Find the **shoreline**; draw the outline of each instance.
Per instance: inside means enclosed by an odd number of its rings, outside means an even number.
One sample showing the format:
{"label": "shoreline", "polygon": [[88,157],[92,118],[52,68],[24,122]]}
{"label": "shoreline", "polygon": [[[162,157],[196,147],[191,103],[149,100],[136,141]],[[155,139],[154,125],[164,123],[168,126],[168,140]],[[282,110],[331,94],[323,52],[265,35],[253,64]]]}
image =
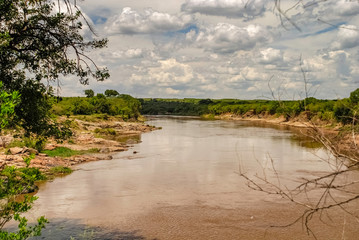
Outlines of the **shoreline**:
{"label": "shoreline", "polygon": [[[140,142],[140,134],[158,129],[143,122],[126,122],[115,118],[107,120],[92,121],[88,121],[74,117],[70,117],[76,127],[72,128],[73,136],[68,140],[63,143],[58,143],[53,140],[49,140],[45,146],[44,150],[53,150],[59,147],[63,147],[68,148],[74,151],[83,152],[85,154],[76,154],[69,157],[60,157],[56,156],[52,157],[44,153],[39,153],[34,149],[23,147],[17,147],[9,148],[8,153],[5,153],[5,148],[0,148],[0,166],[5,166],[26,167],[23,157],[28,157],[31,153],[35,153],[35,158],[31,160],[29,167],[35,167],[40,169],[44,173],[49,175],[53,167],[66,167],[72,169],[73,166],[83,163],[104,160],[111,160],[114,154],[120,152],[129,150],[132,145]],[[5,138],[9,143],[15,139],[11,136],[6,136]]]}
{"label": "shoreline", "polygon": [[284,116],[276,117],[273,115],[262,115],[246,114],[242,116],[241,115],[227,114],[221,114],[223,115],[214,116],[214,119],[223,120],[236,121],[240,121],[259,122],[267,124],[271,124],[275,126],[286,126],[295,128],[308,130],[308,136],[312,137],[314,140],[318,140],[317,137],[319,136],[313,136],[313,134],[318,134],[324,137],[328,143],[334,147],[334,149],[330,149],[338,153],[343,154],[351,159],[358,159],[359,162],[359,135],[356,135],[351,132],[347,132],[341,133],[340,128],[344,127],[340,124],[335,124],[327,122],[318,121],[314,122],[309,121],[308,118],[301,116],[288,120],[286,120]]}
{"label": "shoreline", "polygon": [[[273,115],[258,115],[250,114],[238,115],[230,114],[226,113],[228,114],[223,114],[215,116],[214,115],[214,119],[222,120],[245,121],[261,122],[273,124],[277,125],[281,125],[302,128],[309,128],[313,126],[313,123],[302,117],[295,118],[288,120],[286,120],[284,116],[281,116],[277,117]],[[340,126],[338,125],[333,127],[332,124],[321,122],[316,122],[316,127],[330,131],[338,131]],[[206,116],[203,117],[206,118]]]}

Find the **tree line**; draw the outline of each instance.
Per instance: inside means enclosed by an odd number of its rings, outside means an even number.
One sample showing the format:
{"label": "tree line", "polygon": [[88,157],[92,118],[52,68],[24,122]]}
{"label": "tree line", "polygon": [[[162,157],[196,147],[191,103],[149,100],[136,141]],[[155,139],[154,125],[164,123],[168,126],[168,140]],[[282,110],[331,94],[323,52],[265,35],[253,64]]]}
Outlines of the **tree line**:
{"label": "tree line", "polygon": [[141,113],[153,115],[172,115],[199,116],[207,114],[217,116],[223,114],[246,115],[264,115],[283,116],[288,120],[302,114],[309,120],[318,120],[335,123],[350,124],[354,121],[356,125],[358,121],[355,116],[359,113],[359,88],[349,94],[351,95],[347,98],[336,100],[329,100],[317,99],[313,97],[295,101],[263,100],[249,100],[227,99],[216,100],[212,99],[172,99],[150,98],[139,99],[142,105]]}
{"label": "tree line", "polygon": [[67,115],[82,115],[103,114],[107,114],[113,116],[117,116],[125,120],[132,119],[137,121],[140,115],[141,104],[140,101],[127,94],[120,94],[115,90],[106,90],[104,94],[99,93],[95,96],[94,91],[89,89],[90,90],[85,90],[86,97],[65,97],[59,98],[50,111],[56,116]]}

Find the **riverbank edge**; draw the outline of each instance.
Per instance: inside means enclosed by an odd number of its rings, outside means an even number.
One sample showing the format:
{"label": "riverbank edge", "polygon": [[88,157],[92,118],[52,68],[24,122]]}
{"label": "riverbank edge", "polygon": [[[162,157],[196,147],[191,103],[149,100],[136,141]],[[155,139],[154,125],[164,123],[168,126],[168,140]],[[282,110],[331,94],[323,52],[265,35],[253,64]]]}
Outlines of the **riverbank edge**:
{"label": "riverbank edge", "polygon": [[251,113],[247,113],[243,115],[237,115],[229,113],[218,115],[202,115],[201,117],[205,119],[229,120],[236,121],[251,121],[268,123],[278,125],[282,125],[301,128],[309,128],[314,126],[324,130],[338,132],[342,125],[340,124],[336,124],[328,122],[319,121],[313,122],[309,120],[304,116],[299,116],[288,120],[282,115],[278,116],[269,114],[262,114],[258,115]]}
{"label": "riverbank edge", "polygon": [[326,138],[336,149],[335,150],[344,154],[351,157],[353,156],[357,159],[359,159],[359,135],[355,134],[352,132],[347,132],[340,130],[344,127],[342,124],[338,123],[319,121],[320,120],[313,121],[309,120],[305,114],[302,114],[294,118],[286,119],[283,115],[279,116],[267,114],[256,115],[252,113],[247,113],[243,115],[237,115],[229,113],[218,115],[209,115],[211,114],[200,116],[204,119],[226,120],[231,121],[243,121],[258,122],[280,126],[287,126],[296,128],[300,128],[308,130],[315,130],[307,134],[311,138],[319,140],[315,138],[319,137],[312,134],[319,134]]}
{"label": "riverbank edge", "polygon": [[[19,168],[26,167],[26,163],[24,162],[24,158],[28,157],[31,153],[35,153],[34,157],[31,161],[29,167],[39,168],[39,170],[47,175],[52,175],[52,168],[61,167],[73,169],[77,165],[88,162],[104,160],[111,160],[116,153],[126,151],[134,144],[139,143],[139,139],[141,134],[159,129],[145,123],[145,121],[124,121],[114,118],[106,120],[92,121],[86,121],[86,119],[80,119],[72,115],[73,127],[70,127],[74,134],[69,140],[59,143],[52,139],[49,139],[45,146],[45,150],[53,150],[60,147],[64,147],[76,151],[80,151],[85,154],[74,155],[69,157],[60,157],[56,156],[52,157],[44,153],[38,153],[36,150],[25,147],[0,148],[0,166],[14,166]],[[2,136],[2,140],[9,144],[15,139],[11,134],[6,136]],[[118,138],[126,139],[123,141],[117,141]]]}

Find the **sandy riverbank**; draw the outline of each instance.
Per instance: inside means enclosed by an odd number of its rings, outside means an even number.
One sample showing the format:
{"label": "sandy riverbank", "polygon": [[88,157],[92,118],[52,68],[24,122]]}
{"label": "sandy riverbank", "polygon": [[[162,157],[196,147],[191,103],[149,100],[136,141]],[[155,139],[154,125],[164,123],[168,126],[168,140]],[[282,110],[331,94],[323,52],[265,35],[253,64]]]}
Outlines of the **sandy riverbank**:
{"label": "sandy riverbank", "polygon": [[[70,156],[72,157],[51,157],[43,153],[37,153],[34,149],[30,149],[25,147],[16,147],[8,149],[4,148],[0,148],[0,165],[4,165],[20,167],[26,167],[23,158],[30,155],[33,151],[36,153],[35,157],[31,162],[30,167],[37,167],[44,172],[48,172],[51,168],[59,166],[66,167],[70,167],[81,163],[102,160],[108,160],[112,159],[112,154],[117,152],[126,151],[133,144],[139,142],[140,134],[154,130],[155,128],[142,122],[126,122],[114,118],[106,120],[87,121],[85,117],[81,119],[71,118],[73,135],[70,139],[62,143],[58,143],[50,138],[45,147],[46,150],[52,150],[58,147],[65,147],[70,149],[84,152],[88,151],[93,153]],[[14,136],[8,135],[2,137],[3,141],[7,144],[14,140]]]}

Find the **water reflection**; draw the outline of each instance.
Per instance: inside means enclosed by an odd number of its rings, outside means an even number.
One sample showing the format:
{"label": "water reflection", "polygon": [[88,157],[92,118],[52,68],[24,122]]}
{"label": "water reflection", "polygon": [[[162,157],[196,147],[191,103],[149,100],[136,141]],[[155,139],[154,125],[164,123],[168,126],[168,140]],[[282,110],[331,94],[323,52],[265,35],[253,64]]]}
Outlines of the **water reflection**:
{"label": "water reflection", "polygon": [[[117,230],[98,227],[91,226],[84,224],[81,220],[71,219],[53,219],[47,226],[47,228],[42,231],[42,235],[39,237],[35,237],[29,238],[35,240],[43,239],[62,240],[66,239],[87,240],[91,239],[92,240],[117,239],[126,240],[142,240],[146,238],[142,236],[136,230],[129,232]],[[66,229],[66,231],[63,230]]]}

